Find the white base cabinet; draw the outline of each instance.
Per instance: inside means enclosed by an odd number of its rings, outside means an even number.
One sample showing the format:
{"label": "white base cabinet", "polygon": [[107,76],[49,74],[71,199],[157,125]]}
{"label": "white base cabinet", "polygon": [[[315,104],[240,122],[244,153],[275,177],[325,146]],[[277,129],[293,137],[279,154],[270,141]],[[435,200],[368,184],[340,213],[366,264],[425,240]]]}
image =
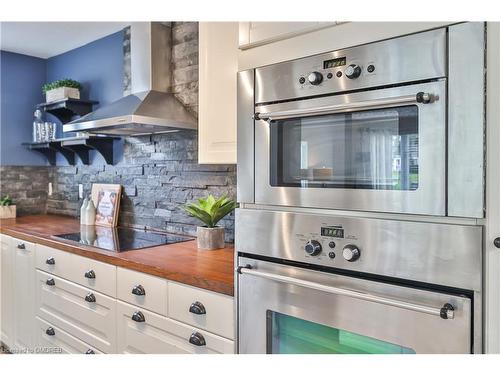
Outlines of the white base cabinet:
{"label": "white base cabinet", "polygon": [[1,269],[0,278],[0,323],[1,335],[0,340],[11,349],[14,344],[14,329],[15,325],[14,320],[14,288],[15,254],[12,248],[11,243],[12,239],[9,237],[4,235],[0,235],[0,265]]}
{"label": "white base cabinet", "polygon": [[[229,353],[234,353],[234,342],[224,338],[159,315],[119,301],[118,304],[118,328],[117,332],[118,352],[123,353],[185,354],[193,353],[200,354]],[[134,313],[141,318],[133,319]]]}
{"label": "white base cabinet", "polygon": [[34,297],[35,245],[31,243],[13,238],[2,234],[1,239],[1,293],[0,297],[1,301],[1,340],[12,352],[27,353],[34,347],[34,314],[35,310]]}
{"label": "white base cabinet", "polygon": [[[12,352],[41,354],[72,353],[90,354],[109,353],[136,353],[187,354],[234,353],[234,310],[232,297],[169,281],[165,279],[118,267],[41,245],[36,245],[0,234],[1,298],[0,302],[1,340]],[[92,277],[86,277],[87,271],[92,271]]]}

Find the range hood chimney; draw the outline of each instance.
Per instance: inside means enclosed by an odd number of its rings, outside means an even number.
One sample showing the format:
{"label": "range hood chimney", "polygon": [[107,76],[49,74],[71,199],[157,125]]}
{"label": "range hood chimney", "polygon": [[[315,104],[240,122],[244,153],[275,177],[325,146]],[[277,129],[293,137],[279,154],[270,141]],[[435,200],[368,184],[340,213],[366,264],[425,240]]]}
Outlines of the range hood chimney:
{"label": "range hood chimney", "polygon": [[182,129],[197,129],[197,120],[171,92],[171,27],[169,23],[149,22],[131,24],[131,93],[118,100],[67,124],[63,125],[63,132],[87,132],[93,134],[131,136],[165,133]]}

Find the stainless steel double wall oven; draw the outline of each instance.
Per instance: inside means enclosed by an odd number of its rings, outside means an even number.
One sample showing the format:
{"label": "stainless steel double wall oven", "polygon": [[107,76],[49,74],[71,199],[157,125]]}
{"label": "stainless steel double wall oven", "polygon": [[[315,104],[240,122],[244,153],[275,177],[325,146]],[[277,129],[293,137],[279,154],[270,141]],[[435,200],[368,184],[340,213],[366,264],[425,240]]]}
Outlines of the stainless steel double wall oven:
{"label": "stainless steel double wall oven", "polygon": [[268,66],[238,73],[238,201],[242,204],[236,215],[236,231],[239,352],[244,353],[460,353],[481,352],[482,219],[484,203],[484,23],[464,23]]}

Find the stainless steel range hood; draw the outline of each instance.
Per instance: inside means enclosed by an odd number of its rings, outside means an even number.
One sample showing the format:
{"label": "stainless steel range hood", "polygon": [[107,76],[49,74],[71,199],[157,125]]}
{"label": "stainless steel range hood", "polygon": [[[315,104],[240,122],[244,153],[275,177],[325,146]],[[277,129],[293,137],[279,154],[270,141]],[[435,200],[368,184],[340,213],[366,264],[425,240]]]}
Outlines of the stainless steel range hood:
{"label": "stainless steel range hood", "polygon": [[172,132],[182,129],[197,129],[197,120],[171,92],[171,26],[167,23],[141,23],[131,24],[131,89],[133,93],[67,124],[63,125],[63,132],[86,132],[96,134],[132,136]]}

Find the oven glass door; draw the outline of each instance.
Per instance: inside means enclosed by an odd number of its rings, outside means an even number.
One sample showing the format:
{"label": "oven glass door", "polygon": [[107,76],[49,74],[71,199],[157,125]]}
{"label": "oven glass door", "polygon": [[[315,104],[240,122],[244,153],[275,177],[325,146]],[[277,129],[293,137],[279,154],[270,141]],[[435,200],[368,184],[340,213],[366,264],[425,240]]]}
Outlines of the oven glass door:
{"label": "oven glass door", "polygon": [[[446,179],[446,118],[445,81],[437,82],[283,103],[260,106],[255,109],[263,119],[256,122],[255,157],[256,175],[255,200],[257,204],[265,204],[307,207],[441,215],[446,215],[445,183]],[[429,93],[435,98],[427,104],[417,100],[418,93]]]}
{"label": "oven glass door", "polygon": [[[423,353],[432,354],[459,353],[464,354],[472,352],[472,310],[471,299],[467,297],[413,288],[314,271],[295,267],[246,258],[240,258],[239,265],[250,265],[252,269],[243,269],[238,276],[238,345],[240,353],[294,353],[314,354],[327,353],[400,354]],[[453,311],[446,309],[446,319],[442,318],[443,308],[452,305]]]}
{"label": "oven glass door", "polygon": [[419,142],[418,109],[416,105],[318,116],[284,119],[270,122],[270,167],[270,185],[279,187],[368,189],[377,190],[399,190],[412,191],[417,190],[419,182]]}
{"label": "oven glass door", "polygon": [[267,354],[306,354],[310,353],[321,354],[415,354],[414,350],[400,345],[391,343],[326,325],[316,323],[281,313],[267,310]]}

